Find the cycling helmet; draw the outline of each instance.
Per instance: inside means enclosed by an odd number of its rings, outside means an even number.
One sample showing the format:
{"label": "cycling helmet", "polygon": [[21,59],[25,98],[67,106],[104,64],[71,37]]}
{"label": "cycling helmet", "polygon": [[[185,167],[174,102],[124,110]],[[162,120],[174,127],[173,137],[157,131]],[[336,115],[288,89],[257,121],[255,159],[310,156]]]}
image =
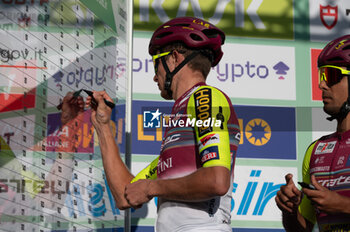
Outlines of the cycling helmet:
{"label": "cycling helmet", "polygon": [[[349,70],[350,64],[350,35],[345,35],[335,39],[327,44],[321,52],[318,58],[318,68],[325,65],[329,65],[342,66],[347,67]],[[347,101],[344,102],[339,111],[336,115],[332,115],[326,119],[331,121],[334,119],[341,119],[345,118],[350,111],[350,77],[348,74],[348,96]]]}
{"label": "cycling helmet", "polygon": [[149,46],[149,54],[154,56],[158,49],[168,44],[175,42],[182,42],[189,48],[201,50],[202,49],[208,49],[212,51],[214,56],[211,62],[213,67],[218,64],[223,54],[221,47],[224,43],[225,39],[225,35],[224,32],[215,26],[201,19],[196,18],[192,17],[180,17],[171,20],[158,27],[154,33],[150,41]]}
{"label": "cycling helmet", "polygon": [[[204,20],[192,17],[179,17],[166,22],[155,30],[149,44],[149,54],[153,56],[165,46],[169,44],[180,42],[189,48],[195,50],[185,58],[174,70],[170,72],[163,55],[160,59],[166,72],[166,76],[164,84],[164,88],[168,93],[167,97],[172,98],[172,94],[171,87],[173,76],[185,65],[192,59],[200,53],[209,58],[212,67],[216,66],[221,59],[223,55],[221,47],[224,44],[225,36],[224,32],[208,22],[204,21]],[[211,50],[210,54],[206,51]]]}
{"label": "cycling helmet", "polygon": [[343,36],[338,38],[328,43],[325,47],[320,54],[318,58],[318,67],[325,65],[329,65],[344,66],[348,67],[350,64],[350,35],[345,35]]}

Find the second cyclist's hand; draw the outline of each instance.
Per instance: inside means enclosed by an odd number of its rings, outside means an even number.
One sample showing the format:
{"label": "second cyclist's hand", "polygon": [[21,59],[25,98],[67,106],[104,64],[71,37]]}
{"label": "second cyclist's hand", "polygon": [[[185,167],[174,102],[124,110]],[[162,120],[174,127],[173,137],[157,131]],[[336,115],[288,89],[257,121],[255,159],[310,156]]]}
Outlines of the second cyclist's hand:
{"label": "second cyclist's hand", "polygon": [[302,197],[302,192],[298,190],[294,183],[292,178],[293,176],[292,174],[288,174],[285,176],[286,184],[281,186],[279,191],[277,193],[275,199],[277,205],[281,211],[291,213],[296,213]]}
{"label": "second cyclist's hand", "polygon": [[303,191],[312,202],[312,203],[317,210],[328,213],[328,214],[341,213],[348,213],[349,215],[350,198],[346,196],[341,195],[334,191],[332,191],[318,183],[314,175],[312,175],[311,178],[311,183],[315,186],[315,190],[305,189],[303,189]]}

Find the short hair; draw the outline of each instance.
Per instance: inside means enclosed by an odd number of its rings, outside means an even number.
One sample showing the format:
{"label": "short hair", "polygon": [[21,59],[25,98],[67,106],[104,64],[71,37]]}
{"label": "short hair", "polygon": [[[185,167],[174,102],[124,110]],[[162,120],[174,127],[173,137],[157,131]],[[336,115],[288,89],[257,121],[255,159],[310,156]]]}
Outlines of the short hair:
{"label": "short hair", "polygon": [[[212,51],[208,49],[204,50],[200,50],[198,55],[197,55],[192,59],[188,62],[188,65],[192,70],[201,72],[204,78],[208,78],[207,77],[210,71],[211,66],[211,62],[213,55]],[[178,43],[174,43],[164,46],[162,50],[163,52],[175,50],[182,54],[186,57],[192,53],[197,50],[189,48],[179,41]]]}

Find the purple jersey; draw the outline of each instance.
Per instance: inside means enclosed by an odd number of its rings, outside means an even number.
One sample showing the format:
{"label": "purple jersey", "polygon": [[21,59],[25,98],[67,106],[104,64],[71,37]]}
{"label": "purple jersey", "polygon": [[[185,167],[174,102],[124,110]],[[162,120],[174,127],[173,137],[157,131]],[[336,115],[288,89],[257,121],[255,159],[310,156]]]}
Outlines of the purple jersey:
{"label": "purple jersey", "polygon": [[[322,137],[311,145],[308,149],[305,156],[303,166],[303,181],[309,183],[310,183],[310,176],[314,175],[318,183],[332,191],[333,191],[339,194],[350,198],[350,131],[341,134],[335,133]],[[316,212],[308,199],[305,196],[300,207],[300,211],[305,218],[314,223],[317,221],[320,231],[327,231],[331,232],[340,231],[350,231],[350,215],[342,214],[327,214],[323,212]]]}

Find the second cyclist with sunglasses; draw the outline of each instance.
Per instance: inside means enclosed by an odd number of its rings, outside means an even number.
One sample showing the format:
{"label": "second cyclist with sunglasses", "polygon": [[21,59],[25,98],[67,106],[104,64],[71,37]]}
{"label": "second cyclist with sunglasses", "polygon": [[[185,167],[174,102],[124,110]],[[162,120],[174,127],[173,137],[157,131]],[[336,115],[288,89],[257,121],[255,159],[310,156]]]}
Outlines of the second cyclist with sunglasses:
{"label": "second cyclist with sunglasses", "polygon": [[282,186],[276,197],[277,206],[282,210],[283,216],[283,224],[287,232],[290,231],[312,231],[314,225],[317,224],[320,232],[350,231],[350,113],[350,34],[336,39],[327,44],[320,54],[318,59],[319,77],[319,87],[322,91],[323,107],[324,111],[329,115],[328,120],[337,120],[337,128],[335,133],[322,137],[310,145],[307,150],[304,159],[302,168],[303,182],[314,186],[309,187],[303,184],[304,187],[299,191],[293,182],[291,173],[286,175],[286,185]]}

